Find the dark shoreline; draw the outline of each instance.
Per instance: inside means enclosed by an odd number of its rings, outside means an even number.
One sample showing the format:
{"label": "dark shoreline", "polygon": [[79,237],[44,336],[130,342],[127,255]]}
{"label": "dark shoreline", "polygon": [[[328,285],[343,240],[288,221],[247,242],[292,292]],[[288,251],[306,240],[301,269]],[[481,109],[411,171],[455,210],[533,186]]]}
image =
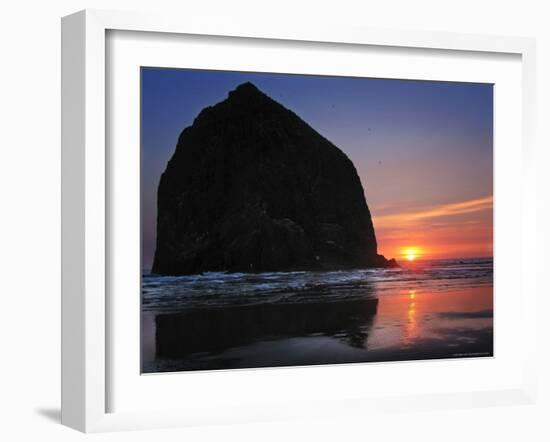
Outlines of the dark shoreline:
{"label": "dark shoreline", "polygon": [[[327,354],[322,357],[313,357],[308,360],[285,362],[285,355],[281,355],[281,362],[274,361],[273,356],[265,363],[258,361],[252,363],[244,361],[220,351],[209,355],[202,353],[189,354],[185,359],[160,358],[143,365],[142,373],[146,374],[191,371],[248,369],[255,368],[281,368],[362,363],[407,362],[430,360],[464,359],[493,357],[493,328],[487,328],[475,333],[478,343],[474,345],[463,344],[444,350],[436,343],[427,342],[420,346],[408,349],[398,349],[374,350],[360,356],[352,357],[340,356],[336,354]],[[280,347],[291,347],[283,341],[291,341],[291,339],[263,341],[262,345],[269,345],[280,343]],[[305,346],[307,340],[329,340],[334,338],[326,336],[316,337],[301,337]]]}
{"label": "dark shoreline", "polygon": [[167,277],[145,276],[142,280],[142,325],[141,329],[142,373],[150,373],[323,365],[359,363],[493,357],[493,311],[492,260],[452,260],[425,263],[421,266],[393,271],[378,270],[368,271],[274,273],[256,274],[230,274],[216,273],[184,277]]}
{"label": "dark shoreline", "polygon": [[[218,308],[194,308],[174,313],[162,313],[144,312],[143,316],[154,322],[154,356],[150,355],[143,360],[142,373],[304,366],[376,362],[387,362],[465,358],[493,357],[493,327],[471,329],[458,327],[438,330],[446,338],[420,338],[414,344],[390,348],[374,349],[369,348],[369,336],[372,332],[378,309],[379,299],[353,300],[355,301],[249,305]],[[452,313],[441,318],[492,319],[492,311],[483,310],[478,312]]]}

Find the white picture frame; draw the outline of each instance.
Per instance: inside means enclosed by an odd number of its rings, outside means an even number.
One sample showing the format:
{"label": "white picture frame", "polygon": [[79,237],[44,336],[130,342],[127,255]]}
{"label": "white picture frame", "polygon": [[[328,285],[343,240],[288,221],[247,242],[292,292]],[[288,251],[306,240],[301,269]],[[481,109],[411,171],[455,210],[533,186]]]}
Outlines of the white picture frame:
{"label": "white picture frame", "polygon": [[318,24],[299,27],[285,24],[251,23],[245,21],[217,22],[195,17],[167,17],[136,13],[87,10],[62,18],[62,347],[62,424],[87,432],[192,425],[220,422],[241,422],[299,417],[364,414],[375,411],[464,407],[534,402],[536,394],[536,356],[534,345],[527,342],[523,360],[524,370],[521,385],[510,388],[449,393],[444,391],[423,395],[378,397],[376,401],[367,397],[317,399],[307,404],[301,403],[253,407],[249,404],[235,404],[234,412],[224,415],[199,410],[192,415],[185,411],[109,412],[108,397],[111,387],[108,374],[112,356],[108,336],[110,317],[108,294],[109,281],[107,245],[111,239],[107,223],[110,202],[107,168],[107,132],[106,36],[108,31],[135,31],[168,34],[268,39],[276,41],[378,46],[382,48],[421,48],[448,51],[469,51],[482,56],[487,53],[514,54],[521,57],[522,91],[521,151],[522,165],[517,177],[522,180],[521,223],[521,305],[526,334],[535,334],[536,288],[534,273],[528,266],[528,258],[536,255],[535,179],[531,171],[534,161],[535,41],[527,38],[366,29]]}

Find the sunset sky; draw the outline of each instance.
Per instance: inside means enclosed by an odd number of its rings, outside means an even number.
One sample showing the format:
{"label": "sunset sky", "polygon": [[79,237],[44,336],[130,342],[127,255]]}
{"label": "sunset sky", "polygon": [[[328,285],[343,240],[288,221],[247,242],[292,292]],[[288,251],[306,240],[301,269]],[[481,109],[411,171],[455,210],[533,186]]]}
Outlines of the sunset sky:
{"label": "sunset sky", "polygon": [[150,269],[155,247],[156,209],[156,192],[160,176],[175,148],[178,136],[184,128],[190,125],[201,109],[225,99],[229,91],[245,81],[250,81],[268,95],[296,113],[311,126],[347,154],[357,168],[373,219],[380,252],[388,258],[457,258],[492,256],[493,161],[493,87],[489,84],[482,84],[271,74],[202,71],[148,68],[142,70],[142,268]]}

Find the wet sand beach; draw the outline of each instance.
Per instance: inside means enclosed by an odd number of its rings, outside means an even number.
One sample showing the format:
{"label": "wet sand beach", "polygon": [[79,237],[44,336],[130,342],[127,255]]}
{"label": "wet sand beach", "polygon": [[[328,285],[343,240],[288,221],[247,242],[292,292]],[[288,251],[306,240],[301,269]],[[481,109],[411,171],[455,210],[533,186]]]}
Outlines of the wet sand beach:
{"label": "wet sand beach", "polygon": [[176,278],[156,277],[144,278],[144,294],[142,314],[142,373],[199,370],[247,368],[363,362],[397,361],[446,358],[483,357],[493,355],[493,312],[492,259],[431,262],[396,270],[361,270],[341,272],[299,272],[271,274],[215,274]]}

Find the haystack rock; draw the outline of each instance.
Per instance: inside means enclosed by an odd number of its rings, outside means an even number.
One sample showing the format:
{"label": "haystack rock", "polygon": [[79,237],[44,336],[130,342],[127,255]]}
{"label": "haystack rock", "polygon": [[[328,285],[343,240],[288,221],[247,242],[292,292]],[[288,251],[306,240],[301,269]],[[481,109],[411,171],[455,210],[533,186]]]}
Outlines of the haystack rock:
{"label": "haystack rock", "polygon": [[191,125],[181,133],[174,153],[162,175],[158,190],[157,241],[152,272],[157,274],[174,275],[191,274],[209,271],[251,272],[309,270],[328,270],[390,266],[396,263],[377,254],[377,244],[370,214],[359,177],[353,164],[343,152],[313,129],[295,114],[267,96],[250,83],[244,83],[229,93],[228,98],[214,106],[203,109]]}

